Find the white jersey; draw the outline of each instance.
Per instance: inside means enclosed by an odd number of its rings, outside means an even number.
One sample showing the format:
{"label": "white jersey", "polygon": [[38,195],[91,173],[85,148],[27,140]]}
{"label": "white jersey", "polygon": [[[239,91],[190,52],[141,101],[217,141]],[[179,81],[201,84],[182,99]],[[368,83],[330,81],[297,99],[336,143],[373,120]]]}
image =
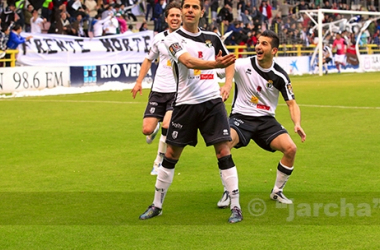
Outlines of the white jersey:
{"label": "white jersey", "polygon": [[220,49],[223,53],[223,56],[229,53],[219,38],[214,32],[199,31],[198,33],[191,33],[185,30],[181,26],[181,28],[167,36],[165,40],[165,44],[172,59],[173,69],[173,73],[177,83],[177,97],[174,105],[189,104],[199,104],[217,98],[221,98],[219,85],[216,76],[215,70],[211,69],[209,70],[189,69],[184,65],[179,62],[178,58],[187,51],[192,56],[209,61],[214,60]]}
{"label": "white jersey", "polygon": [[153,44],[150,50],[148,55],[146,57],[148,60],[153,61],[159,57],[159,64],[156,73],[153,85],[152,86],[152,91],[163,93],[171,93],[176,92],[176,83],[173,76],[172,67],[170,57],[167,49],[164,43],[164,39],[169,33],[167,30],[158,34],[154,36]]}
{"label": "white jersey", "polygon": [[31,28],[31,33],[38,33],[38,34],[42,33],[42,25],[44,21],[42,18],[38,17],[37,17],[35,21],[33,21],[34,17],[33,16],[30,20]]}
{"label": "white jersey", "polygon": [[323,49],[323,57],[326,58],[330,57],[331,59],[332,55],[332,51],[331,48],[327,45],[325,45]]}
{"label": "white jersey", "polygon": [[295,99],[292,89],[291,83],[287,74],[277,63],[273,62],[272,66],[268,69],[261,68],[258,64],[256,56],[248,58],[238,59],[235,63],[235,73],[234,77],[235,81],[235,87],[234,96],[232,104],[232,109],[231,113],[257,117],[262,116],[275,116],[275,112],[278,102],[279,94],[280,92],[285,101],[291,100]]}

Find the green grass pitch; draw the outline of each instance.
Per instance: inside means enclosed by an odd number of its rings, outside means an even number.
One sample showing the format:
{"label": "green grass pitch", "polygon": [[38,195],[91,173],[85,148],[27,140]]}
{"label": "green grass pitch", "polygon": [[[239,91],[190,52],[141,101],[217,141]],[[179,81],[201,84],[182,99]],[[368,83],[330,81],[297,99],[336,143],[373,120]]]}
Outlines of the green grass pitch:
{"label": "green grass pitch", "polygon": [[[287,128],[298,147],[295,169],[285,189],[285,194],[294,200],[294,206],[283,206],[270,200],[269,193],[274,183],[276,167],[282,153],[268,153],[252,143],[246,148],[231,151],[238,169],[240,194],[244,220],[240,223],[232,225],[226,223],[231,211],[216,208],[216,203],[223,192],[213,148],[205,146],[201,137],[196,148],[187,147],[177,165],[174,180],[166,197],[162,216],[142,222],[137,218],[153,201],[155,177],[150,175],[157,148],[157,140],[148,146],[141,132],[142,118],[149,90],[144,90],[143,95],[133,100],[129,91],[90,93],[86,94],[0,99],[0,249],[294,249],[379,249],[380,195],[379,189],[380,115],[380,73],[353,74],[333,74],[321,77],[310,75],[291,77],[296,98],[302,112],[302,125],[308,136],[304,144],[294,131],[285,102],[280,99],[276,118]],[[225,107],[230,111],[232,100],[228,100]]]}

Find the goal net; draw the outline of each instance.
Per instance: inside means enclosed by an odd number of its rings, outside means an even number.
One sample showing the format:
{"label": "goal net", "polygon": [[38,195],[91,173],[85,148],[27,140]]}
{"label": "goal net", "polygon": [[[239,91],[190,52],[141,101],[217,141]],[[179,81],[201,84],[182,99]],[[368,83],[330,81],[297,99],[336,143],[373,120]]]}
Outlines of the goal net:
{"label": "goal net", "polygon": [[[354,11],[350,11],[330,9],[312,10],[300,11],[301,19],[309,19],[309,33],[315,36],[314,40],[315,48],[310,60],[310,71],[316,73],[322,76],[324,71],[330,69],[334,72],[339,72],[342,67],[342,71],[355,72],[360,72],[380,70],[380,65],[370,65],[372,61],[379,60],[372,50],[373,48],[379,52],[379,41],[374,41],[375,34],[371,34],[376,30],[376,23],[380,20],[380,12]],[[344,43],[346,47],[345,55],[338,59],[337,56],[330,55],[331,60],[325,64],[323,63],[324,55],[329,48],[334,55],[338,46],[332,46],[336,37],[338,33],[344,39]],[[333,14],[335,18],[330,18]]]}

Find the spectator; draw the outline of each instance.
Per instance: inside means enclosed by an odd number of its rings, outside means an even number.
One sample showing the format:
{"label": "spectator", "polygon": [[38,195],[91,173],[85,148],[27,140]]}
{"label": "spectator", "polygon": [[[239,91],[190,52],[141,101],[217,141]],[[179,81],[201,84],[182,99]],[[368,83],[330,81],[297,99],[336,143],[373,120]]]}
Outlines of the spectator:
{"label": "spectator", "polygon": [[260,23],[262,18],[261,12],[258,10],[256,6],[254,6],[252,7],[252,11],[251,15],[253,24]]}
{"label": "spectator", "polygon": [[153,17],[154,23],[154,31],[159,33],[159,32],[163,31],[161,30],[162,24],[163,10],[163,8],[164,0],[160,0],[159,3],[156,4],[154,8],[154,13]]}
{"label": "spectator", "polygon": [[251,17],[248,9],[247,9],[243,12],[245,13],[241,13],[241,21],[242,21],[244,25],[249,24],[253,24],[252,19],[252,17]]}
{"label": "spectator", "polygon": [[24,12],[25,6],[26,1],[24,0],[15,0],[15,5],[16,9],[15,11],[19,18],[18,19],[16,22],[16,23],[20,24],[21,27],[24,28],[25,22]]}
{"label": "spectator", "polygon": [[7,44],[9,37],[9,32],[10,34],[9,26],[8,28],[5,24],[4,26],[3,25],[4,29],[5,30],[0,30],[0,50],[1,52],[5,52],[7,48]]}
{"label": "spectator", "polygon": [[217,0],[211,0],[210,6],[211,12],[211,16],[213,24],[216,24],[217,20],[218,14],[219,1]]}
{"label": "spectator", "polygon": [[118,21],[114,15],[115,14],[111,13],[109,14],[110,18],[108,21],[103,24],[104,31],[104,35],[116,35],[118,33],[119,25]]}
{"label": "spectator", "polygon": [[146,22],[143,22],[140,27],[139,29],[140,33],[141,31],[145,31],[148,30],[148,26]]}
{"label": "spectator", "polygon": [[[298,7],[298,11],[308,10],[309,8],[308,4],[306,4],[304,0],[301,0],[299,4],[297,5]],[[296,13],[296,11],[293,11],[293,13]]]}
{"label": "spectator", "polygon": [[147,5],[146,3],[147,8],[146,11],[145,20],[149,21],[148,20],[150,11],[152,14],[151,19],[149,20],[153,20],[154,19],[154,15],[155,1],[153,0],[147,0]]}
{"label": "spectator", "polygon": [[93,27],[92,25],[95,18],[98,13],[99,8],[100,10],[100,4],[99,6],[95,0],[86,0],[85,3],[85,7],[86,5],[87,12],[89,16],[88,21],[89,26],[88,30],[92,32],[93,32]]}
{"label": "spectator", "polygon": [[291,9],[297,6],[297,4],[291,5],[287,2],[284,0],[280,0],[279,5],[279,9],[277,10],[281,13],[281,17],[283,18],[288,17],[291,11]]}
{"label": "spectator", "polygon": [[227,2],[224,6],[225,7],[221,8],[218,14],[218,19],[221,21],[227,20],[230,23],[232,23],[233,19],[232,9],[230,3]]}
{"label": "spectator", "polygon": [[45,0],[42,6],[41,14],[42,18],[48,19],[47,20],[48,22],[52,21],[51,19],[52,11],[53,7],[51,5],[53,0]]}
{"label": "spectator", "polygon": [[94,37],[100,37],[102,36],[104,31],[103,24],[111,19],[111,15],[109,15],[106,19],[102,19],[100,14],[97,14],[93,24],[93,33]]}
{"label": "spectator", "polygon": [[[14,4],[12,3],[10,3],[3,11],[1,14],[1,23],[2,27],[4,26],[9,27],[19,19],[19,17],[16,12],[16,8]],[[4,30],[6,29],[1,29]]]}
{"label": "spectator", "polygon": [[31,32],[31,25],[30,21],[32,17],[33,9],[34,11],[33,5],[29,4],[23,11],[23,13],[25,21],[24,20],[25,24],[25,32]]}
{"label": "spectator", "polygon": [[[7,43],[9,39],[9,35],[10,31],[8,26],[6,25],[3,26],[4,30],[0,30],[0,58],[6,57],[4,58],[10,58],[10,55],[6,54],[7,47]],[[3,67],[4,65],[4,63],[2,62],[0,62],[0,67]],[[7,62],[6,66],[10,66],[10,64],[11,63]]]}
{"label": "spectator", "polygon": [[130,24],[129,23],[127,31],[123,34],[133,34],[133,26],[134,25]]}
{"label": "spectator", "polygon": [[24,43],[32,38],[32,36],[29,36],[25,38],[20,35],[22,31],[22,29],[21,25],[17,24],[15,24],[12,29],[12,30],[9,34],[9,38],[7,44],[8,49],[17,49],[19,45]]}
{"label": "spectator", "polygon": [[123,16],[124,15],[122,15],[119,13],[117,13],[116,16],[116,18],[119,24],[120,33],[122,34],[126,32],[128,30],[127,23]]}
{"label": "spectator", "polygon": [[243,0],[239,0],[239,2],[237,4],[237,9],[238,21],[243,21],[242,18],[243,18],[242,15],[243,14],[245,13],[245,1]]}
{"label": "spectator", "polygon": [[57,26],[57,34],[70,35],[73,33],[71,24],[67,16],[66,12],[62,12],[60,16],[60,21],[61,25]]}
{"label": "spectator", "polygon": [[137,20],[136,16],[132,13],[132,8],[138,4],[136,4],[133,3],[133,0],[126,0],[126,5],[122,5],[126,7],[122,8],[124,14],[128,19],[129,20],[133,19],[134,22],[138,21]]}
{"label": "spectator", "polygon": [[30,32],[35,34],[38,33],[38,34],[42,33],[42,25],[48,20],[40,18],[39,15],[38,10],[34,9],[32,12],[32,16],[29,21],[31,25],[31,29]]}
{"label": "spectator", "polygon": [[73,29],[72,35],[82,37],[88,37],[88,24],[87,20],[84,20],[82,14],[80,13],[78,13],[76,17],[76,21],[72,23],[72,31]]}
{"label": "spectator", "polygon": [[106,9],[102,12],[101,16],[102,14],[102,19],[106,19],[109,15],[114,13],[113,10],[113,9],[112,5],[108,5],[107,7],[106,5]]}
{"label": "spectator", "polygon": [[51,19],[46,18],[43,16],[40,17],[47,19],[47,22],[49,22],[49,19],[51,24],[49,28],[48,33],[51,33],[62,34],[63,26],[61,19],[61,13],[64,12],[68,15],[66,8],[67,1],[65,0],[53,0],[51,3],[50,8],[51,6],[51,15],[49,18]]}
{"label": "spectator", "polygon": [[268,28],[271,21],[272,15],[272,9],[270,5],[268,4],[267,0],[263,0],[261,4],[259,9],[262,15],[262,27],[265,27],[266,30]]}

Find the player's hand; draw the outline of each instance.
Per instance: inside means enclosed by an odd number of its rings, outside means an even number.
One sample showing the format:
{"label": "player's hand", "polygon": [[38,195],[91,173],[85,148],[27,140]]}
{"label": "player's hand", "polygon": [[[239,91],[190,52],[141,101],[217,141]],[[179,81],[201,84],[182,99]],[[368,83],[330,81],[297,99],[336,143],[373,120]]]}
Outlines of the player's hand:
{"label": "player's hand", "polygon": [[141,83],[137,83],[136,81],[136,83],[132,90],[131,91],[133,98],[135,99],[136,96],[139,91],[140,95],[142,95],[142,85]]}
{"label": "player's hand", "polygon": [[226,84],[220,88],[220,93],[222,97],[223,102],[227,100],[229,97],[230,92],[232,87],[231,86],[227,86]]}
{"label": "player's hand", "polygon": [[225,56],[222,56],[222,52],[220,49],[218,54],[215,59],[216,65],[215,69],[216,68],[225,68],[234,63],[236,59],[235,55],[233,54],[229,54]]}
{"label": "player's hand", "polygon": [[298,134],[301,138],[301,142],[304,142],[306,139],[306,134],[303,130],[301,126],[297,125],[294,127],[295,132],[298,133]]}

